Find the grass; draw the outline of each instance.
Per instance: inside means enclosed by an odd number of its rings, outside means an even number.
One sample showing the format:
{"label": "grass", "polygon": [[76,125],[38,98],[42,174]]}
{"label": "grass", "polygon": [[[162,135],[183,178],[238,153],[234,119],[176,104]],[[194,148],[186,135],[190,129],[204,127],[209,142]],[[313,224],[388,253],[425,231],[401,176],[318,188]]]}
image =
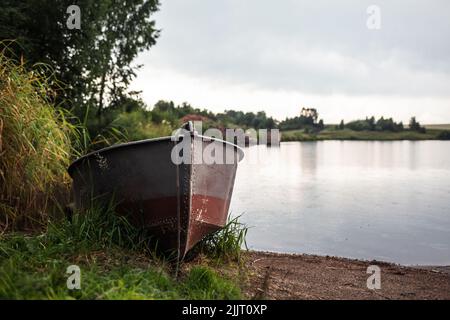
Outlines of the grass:
{"label": "grass", "polygon": [[71,135],[75,129],[66,120],[64,112],[54,107],[51,102],[56,93],[51,91],[49,83],[56,80],[42,75],[49,69],[43,65],[37,65],[33,71],[27,71],[23,64],[6,58],[0,50],[0,232],[10,229],[21,228],[34,228],[40,224],[45,223],[49,209],[64,192],[60,191],[67,189],[69,180],[66,170],[71,154]]}
{"label": "grass", "polygon": [[[0,237],[0,299],[238,299],[242,298],[240,287],[237,279],[219,274],[206,264],[191,266],[176,277],[169,262],[153,253],[148,246],[148,238],[144,231],[129,225],[125,219],[114,214],[111,207],[104,209],[92,209],[86,214],[75,214],[70,221],[65,219],[49,225],[48,230],[41,235],[8,234]],[[81,271],[81,290],[68,290],[66,284],[67,279],[66,268],[71,265],[78,265]],[[218,243],[239,243],[242,241],[231,241],[230,226],[225,240]]]}
{"label": "grass", "polygon": [[[136,253],[116,247],[112,247],[107,250],[98,250],[82,251],[68,255],[64,244],[48,245],[45,240],[33,237],[27,238],[19,235],[3,240],[1,250],[2,261],[0,265],[0,299],[237,299],[241,298],[240,288],[233,280],[224,278],[207,266],[195,266],[188,272],[177,280],[168,268],[156,263],[146,255]],[[68,290],[66,284],[68,276],[65,271],[69,265],[76,265],[80,267],[81,273],[81,290]]]}
{"label": "grass", "polygon": [[239,221],[240,216],[229,218],[225,227],[208,236],[200,242],[196,249],[197,250],[220,262],[232,260],[240,261],[243,247],[247,248],[246,242],[246,238],[248,227]]}
{"label": "grass", "polygon": [[282,132],[282,141],[306,141],[329,140],[358,140],[379,141],[408,140],[435,140],[442,139],[446,140],[445,131],[432,129],[428,129],[426,133],[420,133],[406,130],[401,132],[389,132],[367,131],[357,131],[346,129],[342,130],[326,129],[316,133],[306,133],[302,130],[294,130]]}

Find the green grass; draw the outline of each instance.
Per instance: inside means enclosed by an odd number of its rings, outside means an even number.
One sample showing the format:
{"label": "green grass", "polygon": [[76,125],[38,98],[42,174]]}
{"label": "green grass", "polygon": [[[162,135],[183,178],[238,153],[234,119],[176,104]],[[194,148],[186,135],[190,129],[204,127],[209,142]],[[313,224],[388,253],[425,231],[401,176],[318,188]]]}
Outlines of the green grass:
{"label": "green grass", "polygon": [[[75,214],[71,221],[63,220],[49,226],[46,233],[38,235],[10,234],[0,237],[0,299],[238,299],[242,298],[240,287],[236,279],[219,274],[206,265],[195,265],[175,276],[173,266],[167,261],[153,253],[148,246],[148,238],[144,231],[131,227],[124,218],[119,217],[111,212],[111,207],[103,210],[93,209],[86,214]],[[68,290],[66,284],[67,279],[66,268],[71,265],[78,265],[81,270],[81,290]]]}
{"label": "green grass", "polygon": [[[130,252],[113,246],[107,250],[91,251],[80,251],[76,254],[73,250],[65,250],[63,243],[59,247],[49,246],[45,243],[45,239],[25,238],[21,235],[17,235],[8,239],[4,239],[0,248],[2,260],[0,264],[0,299],[237,299],[241,298],[240,288],[233,280],[224,278],[207,266],[195,266],[179,278],[175,278],[169,269],[162,264],[158,264],[144,255]],[[79,265],[81,272],[81,290],[67,290],[66,282],[69,275],[65,273],[68,265]]]}
{"label": "green grass", "polygon": [[27,71],[23,64],[6,58],[0,41],[0,232],[8,229],[27,228],[33,228],[45,222],[51,207],[63,194],[64,189],[68,190],[69,178],[66,171],[71,155],[71,136],[75,129],[68,122],[63,111],[53,106],[51,102],[56,95],[50,88],[49,83],[54,83],[56,79],[42,76],[50,70],[46,65],[36,65],[33,71]]}
{"label": "green grass", "polygon": [[247,248],[246,242],[246,238],[248,227],[239,221],[240,216],[229,219],[225,227],[203,239],[197,246],[196,250],[220,262],[233,260],[240,261],[242,251],[243,247]]}
{"label": "green grass", "polygon": [[404,140],[433,140],[440,139],[440,135],[446,131],[430,129],[425,133],[420,133],[406,130],[401,132],[390,132],[368,131],[355,131],[347,129],[341,130],[325,129],[316,134],[312,133],[306,133],[302,130],[282,131],[282,141],[305,141],[328,140],[356,140],[381,141]]}

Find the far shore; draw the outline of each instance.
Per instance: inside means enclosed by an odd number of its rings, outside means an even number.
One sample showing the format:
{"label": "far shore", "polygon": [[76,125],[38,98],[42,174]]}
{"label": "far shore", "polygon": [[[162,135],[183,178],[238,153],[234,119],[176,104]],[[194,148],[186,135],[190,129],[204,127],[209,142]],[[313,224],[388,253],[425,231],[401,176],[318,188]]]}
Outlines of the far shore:
{"label": "far shore", "polygon": [[[248,277],[244,292],[247,298],[254,299],[446,299],[450,299],[450,266],[404,266],[396,264],[377,261],[367,261],[338,257],[253,251],[243,252],[244,264],[248,272]],[[367,288],[367,279],[371,276],[367,272],[367,268],[371,265],[377,265],[381,271],[381,290],[371,290]],[[219,272],[229,273],[230,270],[225,267],[219,267]],[[195,259],[192,263],[196,263]]]}
{"label": "far shore", "polygon": [[416,132],[407,130],[399,132],[379,131],[357,131],[346,129],[340,130],[327,128],[316,133],[310,132],[307,130],[297,130],[281,131],[281,142],[294,141],[312,141],[335,140],[351,140],[374,141],[385,141],[408,140],[414,141],[421,140],[450,140],[450,132],[447,128],[447,126],[442,125],[439,127],[428,128],[425,133]]}

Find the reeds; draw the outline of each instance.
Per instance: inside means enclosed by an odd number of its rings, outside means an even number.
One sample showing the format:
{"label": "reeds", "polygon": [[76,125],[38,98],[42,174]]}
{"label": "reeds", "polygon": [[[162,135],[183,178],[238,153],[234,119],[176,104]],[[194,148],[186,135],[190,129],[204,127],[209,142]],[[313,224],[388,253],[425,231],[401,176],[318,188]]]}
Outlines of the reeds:
{"label": "reeds", "polygon": [[36,65],[32,71],[28,71],[23,63],[9,59],[4,54],[5,48],[0,53],[0,232],[9,229],[26,229],[33,228],[46,221],[49,208],[59,195],[63,194],[68,182],[68,177],[66,172],[71,152],[71,136],[75,128],[65,118],[64,113],[53,106],[50,100],[55,96],[55,91],[49,88],[55,87],[55,80],[47,76],[49,69],[43,65]]}

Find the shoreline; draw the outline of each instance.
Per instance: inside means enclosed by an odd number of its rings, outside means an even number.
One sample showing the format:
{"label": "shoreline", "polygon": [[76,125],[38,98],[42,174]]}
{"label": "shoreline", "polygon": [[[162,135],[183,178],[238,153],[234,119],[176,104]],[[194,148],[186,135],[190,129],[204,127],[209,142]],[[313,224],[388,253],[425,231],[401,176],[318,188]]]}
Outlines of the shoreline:
{"label": "shoreline", "polygon": [[427,129],[426,133],[420,133],[407,130],[399,132],[381,131],[356,131],[347,129],[341,130],[325,129],[316,133],[310,133],[303,130],[295,130],[281,131],[281,142],[300,141],[326,141],[330,140],[341,141],[430,141],[448,141],[450,138],[450,131],[441,129]]}
{"label": "shoreline", "polygon": [[394,265],[402,267],[410,268],[429,269],[438,269],[444,272],[450,273],[450,263],[442,265],[434,264],[404,264],[396,262],[384,260],[380,260],[374,259],[370,260],[362,258],[351,257],[343,256],[339,256],[324,254],[305,253],[285,252],[253,249],[249,249],[245,252],[259,254],[265,254],[279,256],[291,256],[295,257],[300,256],[314,257],[323,258],[352,261],[359,262],[374,263],[378,263],[386,265]]}
{"label": "shoreline", "polygon": [[[450,299],[450,266],[406,266],[388,262],[363,260],[340,257],[268,252],[262,251],[247,251],[243,253],[244,263],[249,272],[249,278],[244,293],[249,298],[282,299],[434,299]],[[380,267],[381,274],[381,290],[371,290],[367,288],[367,279],[372,275],[367,273],[367,268],[370,264]]]}

